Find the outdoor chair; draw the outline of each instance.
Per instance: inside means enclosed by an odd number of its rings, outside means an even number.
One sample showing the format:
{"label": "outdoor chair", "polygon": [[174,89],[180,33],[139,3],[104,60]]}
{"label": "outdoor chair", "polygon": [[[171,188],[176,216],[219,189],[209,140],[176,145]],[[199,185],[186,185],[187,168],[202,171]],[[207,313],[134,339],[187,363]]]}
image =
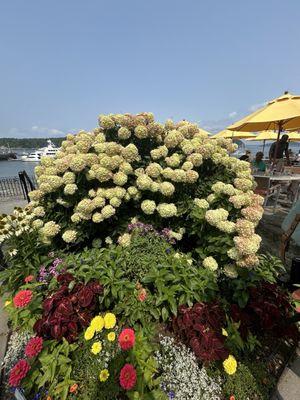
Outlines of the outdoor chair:
{"label": "outdoor chair", "polygon": [[277,205],[280,192],[281,186],[280,184],[272,185],[271,187],[271,182],[270,177],[266,176],[257,176],[254,178],[257,185],[256,189],[254,191],[255,193],[260,195],[264,197],[264,200],[263,207],[266,207],[269,199],[274,199],[273,211],[273,215],[275,213]]}

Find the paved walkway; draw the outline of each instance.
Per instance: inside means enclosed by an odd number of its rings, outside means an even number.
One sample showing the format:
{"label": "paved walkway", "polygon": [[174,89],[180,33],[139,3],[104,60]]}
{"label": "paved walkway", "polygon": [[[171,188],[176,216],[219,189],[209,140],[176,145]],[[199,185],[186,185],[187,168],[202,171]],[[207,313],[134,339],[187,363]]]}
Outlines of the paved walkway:
{"label": "paved walkway", "polygon": [[8,331],[7,322],[7,316],[3,309],[3,302],[1,298],[0,299],[0,369],[4,358],[7,340]]}
{"label": "paved walkway", "polygon": [[295,357],[285,369],[278,383],[276,392],[271,400],[300,400],[300,347],[298,347]]}
{"label": "paved walkway", "polygon": [[16,206],[17,207],[23,207],[28,203],[27,201],[23,199],[9,198],[10,199],[4,198],[0,198],[0,214],[10,214]]}

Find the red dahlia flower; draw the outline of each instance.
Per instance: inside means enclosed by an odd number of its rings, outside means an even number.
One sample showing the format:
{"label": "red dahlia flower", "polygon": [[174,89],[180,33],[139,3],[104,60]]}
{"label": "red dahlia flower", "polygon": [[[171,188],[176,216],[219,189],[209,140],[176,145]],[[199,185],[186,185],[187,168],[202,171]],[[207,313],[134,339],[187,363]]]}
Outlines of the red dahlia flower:
{"label": "red dahlia flower", "polygon": [[33,275],[29,275],[24,279],[25,283],[29,283],[33,281],[34,280],[34,276]]}
{"label": "red dahlia flower", "polygon": [[129,364],[125,364],[123,368],[121,369],[120,376],[119,378],[121,387],[126,390],[131,390],[135,385],[137,376],[136,371],[133,365]]}
{"label": "red dahlia flower", "polygon": [[32,358],[39,354],[41,352],[43,345],[43,339],[40,337],[35,337],[30,339],[25,348],[25,354],[28,358]]}
{"label": "red dahlia flower", "polygon": [[19,386],[21,381],[27,374],[30,369],[30,365],[29,364],[25,359],[20,359],[17,364],[11,369],[9,379],[9,385],[15,387]]}
{"label": "red dahlia flower", "polygon": [[120,346],[122,350],[127,350],[131,349],[134,345],[135,341],[135,334],[133,329],[129,328],[125,328],[120,334],[118,340]]}
{"label": "red dahlia flower", "polygon": [[15,307],[20,308],[26,307],[30,302],[32,299],[33,294],[31,290],[21,290],[14,296],[13,301]]}

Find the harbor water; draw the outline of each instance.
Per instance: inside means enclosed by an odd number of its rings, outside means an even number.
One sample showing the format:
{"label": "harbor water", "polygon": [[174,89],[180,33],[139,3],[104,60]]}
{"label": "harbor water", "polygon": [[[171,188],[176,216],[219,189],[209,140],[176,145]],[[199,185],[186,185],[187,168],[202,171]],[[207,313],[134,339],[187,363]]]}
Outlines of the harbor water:
{"label": "harbor water", "polygon": [[34,168],[40,163],[36,162],[25,162],[18,160],[11,160],[7,161],[0,161],[0,178],[6,177],[5,178],[18,176],[18,172],[23,171],[25,170],[29,176],[33,176],[34,174]]}

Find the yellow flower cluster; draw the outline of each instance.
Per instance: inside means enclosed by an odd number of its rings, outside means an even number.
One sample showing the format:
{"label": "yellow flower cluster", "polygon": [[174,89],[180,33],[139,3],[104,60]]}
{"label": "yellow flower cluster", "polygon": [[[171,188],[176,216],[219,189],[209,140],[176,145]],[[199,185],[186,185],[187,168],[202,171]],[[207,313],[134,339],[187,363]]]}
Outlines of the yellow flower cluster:
{"label": "yellow flower cluster", "polygon": [[234,356],[230,355],[229,355],[227,359],[223,361],[223,365],[225,372],[229,375],[234,375],[237,369],[237,362]]}
{"label": "yellow flower cluster", "polygon": [[101,335],[103,329],[110,330],[116,327],[116,318],[114,314],[110,313],[106,313],[103,317],[100,315],[95,316],[91,321],[89,326],[87,328],[84,333],[84,340],[88,341],[94,338],[95,340],[92,345],[90,349],[91,353],[95,355],[99,354],[102,350],[104,345],[106,347],[105,340],[111,342],[115,341],[116,337],[116,333],[113,331],[108,332],[106,335]]}

